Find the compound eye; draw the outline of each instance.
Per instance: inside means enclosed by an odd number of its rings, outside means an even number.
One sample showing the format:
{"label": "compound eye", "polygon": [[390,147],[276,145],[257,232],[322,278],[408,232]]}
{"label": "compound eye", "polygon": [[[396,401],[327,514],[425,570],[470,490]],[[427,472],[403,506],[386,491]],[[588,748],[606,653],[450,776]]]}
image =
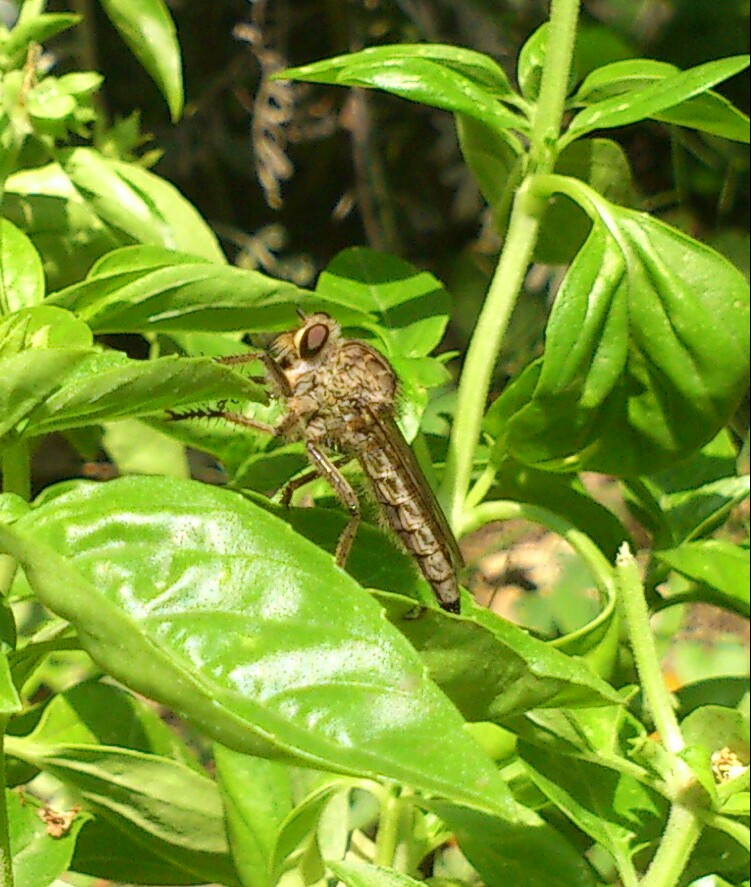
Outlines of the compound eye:
{"label": "compound eye", "polygon": [[300,358],[308,359],[313,357],[319,353],[324,346],[329,336],[329,330],[327,326],[321,323],[317,323],[310,326],[303,334],[300,340],[299,347]]}

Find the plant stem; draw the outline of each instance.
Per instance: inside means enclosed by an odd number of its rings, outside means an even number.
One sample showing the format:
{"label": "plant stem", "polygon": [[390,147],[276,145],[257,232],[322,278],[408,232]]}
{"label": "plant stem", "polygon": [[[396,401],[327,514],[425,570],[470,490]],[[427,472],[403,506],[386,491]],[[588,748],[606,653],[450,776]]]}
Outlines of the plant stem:
{"label": "plant stem", "polygon": [[472,473],[473,456],[480,437],[481,425],[493,373],[512,311],[522,287],[527,268],[532,258],[540,223],[547,202],[535,197],[530,188],[534,173],[550,173],[554,167],[578,20],[579,0],[552,0],[546,54],[538,102],[534,112],[531,149],[526,177],[522,182],[514,199],[503,249],[484,304],[471,338],[459,383],[458,398],[441,495],[451,523],[456,528],[461,524]]}
{"label": "plant stem", "polygon": [[2,468],[3,482],[2,491],[6,493],[15,493],[28,502],[31,494],[30,463],[28,447],[26,443],[22,441],[9,446],[0,457],[0,468]]}
{"label": "plant stem", "polygon": [[655,726],[666,749],[674,755],[678,755],[685,745],[673,708],[670,695],[664,683],[654,638],[649,621],[649,615],[637,564],[627,545],[624,544],[618,554],[616,565],[616,575],[625,622],[644,698],[654,720]]}
{"label": "plant stem", "polygon": [[674,804],[671,808],[666,827],[655,855],[639,887],[672,887],[679,882],[702,830],[700,822],[691,810],[679,804]]}
{"label": "plant stem", "polygon": [[5,788],[5,759],[3,743],[5,729],[7,724],[7,718],[2,718],[0,725],[0,887],[13,887],[14,883],[12,864],[12,858],[9,840],[9,828]]}
{"label": "plant stem", "polygon": [[395,787],[382,786],[379,823],[376,838],[375,864],[389,869],[393,864],[398,842],[399,829],[402,807]]}
{"label": "plant stem", "polygon": [[556,159],[556,144],[559,137],[573,57],[579,9],[579,0],[551,0],[550,15],[545,59],[541,80],[539,96],[533,121],[532,140],[532,156],[535,166],[534,171],[551,172]]}
{"label": "plant stem", "polygon": [[455,528],[462,522],[464,507],[471,479],[473,457],[480,435],[481,425],[494,368],[513,308],[521,288],[535,246],[543,204],[530,198],[523,183],[515,197],[503,250],[469,345],[460,380],[454,421],[450,439],[445,473],[441,493],[450,521]]}

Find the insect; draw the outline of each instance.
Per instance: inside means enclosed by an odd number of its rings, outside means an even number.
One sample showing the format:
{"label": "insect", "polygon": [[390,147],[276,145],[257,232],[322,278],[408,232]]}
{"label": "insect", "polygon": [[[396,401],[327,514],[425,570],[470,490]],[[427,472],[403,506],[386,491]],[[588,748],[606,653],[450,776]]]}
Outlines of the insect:
{"label": "insect", "polygon": [[[286,410],[275,425],[269,425],[222,408],[171,414],[172,418],[220,417],[231,422],[293,441],[302,441],[313,469],[289,482],[282,493],[281,503],[288,506],[294,491],[317,476],[324,477],[351,516],[337,543],[336,560],[341,567],[345,565],[361,519],[360,502],[354,489],[338,466],[355,458],[360,464],[383,516],[431,586],[443,610],[460,612],[456,573],[462,568],[462,559],[455,538],[413,454],[394,420],[398,378],[386,357],[365,342],[344,337],[338,323],[326,313],[301,315],[301,326],[278,335],[261,357],[273,395],[284,403]],[[219,358],[221,363],[238,364],[259,359],[255,353]]]}

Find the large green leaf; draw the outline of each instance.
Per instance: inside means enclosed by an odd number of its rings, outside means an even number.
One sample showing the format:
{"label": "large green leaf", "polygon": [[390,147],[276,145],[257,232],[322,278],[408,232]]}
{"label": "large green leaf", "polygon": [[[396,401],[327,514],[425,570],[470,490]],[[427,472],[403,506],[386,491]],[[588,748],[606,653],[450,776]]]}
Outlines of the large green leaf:
{"label": "large green leaf", "polygon": [[299,322],[294,310],[296,304],[307,304],[309,294],[291,284],[268,277],[260,273],[223,265],[164,249],[146,246],[127,248],[114,252],[95,265],[87,279],[49,296],[49,303],[73,310],[97,332],[208,331],[289,328]]}
{"label": "large green leaf", "polygon": [[166,3],[160,0],[100,0],[102,7],[137,59],[152,78],[167,101],[173,122],[178,120],[182,112],[184,100],[180,48],[173,21]]}
{"label": "large green leaf", "polygon": [[320,549],[293,533],[286,524],[230,492],[193,483],[150,478],[126,478],[106,484],[80,487],[58,496],[9,528],[0,528],[0,545],[22,564],[30,584],[49,609],[74,623],[83,646],[104,670],[137,691],[168,704],[220,743],[249,753],[292,758],[310,766],[374,778],[390,778],[471,806],[512,816],[509,791],[484,753],[464,734],[462,717],[426,677],[421,659],[404,638],[384,620],[380,607]]}
{"label": "large green leaf", "polygon": [[520,808],[520,821],[508,823],[500,819],[472,810],[458,808],[447,803],[431,802],[429,807],[436,812],[452,831],[461,849],[487,885],[523,885],[527,887],[548,887],[553,884],[593,887],[600,883],[592,869],[579,850],[559,832],[531,810]]}
{"label": "large green leaf", "polygon": [[411,60],[427,60],[459,74],[499,98],[512,95],[512,89],[502,68],[488,56],[477,51],[454,45],[429,44],[394,44],[367,48],[361,51],[328,59],[285,71],[276,76],[280,78],[294,75],[295,79],[307,79],[334,84],[340,82],[340,76],[352,67],[364,64],[376,64],[388,62],[400,62],[407,63]]}
{"label": "large green leaf", "polygon": [[615,691],[578,658],[568,656],[516,626],[481,608],[472,608],[468,598],[462,599],[462,609],[470,618],[456,621],[433,609],[424,611],[415,619],[413,603],[395,595],[380,593],[377,598],[384,604],[389,618],[408,638],[424,659],[431,677],[444,691],[469,721],[502,721],[531,709],[550,707],[607,705],[620,700]]}
{"label": "large green leaf", "polygon": [[132,360],[119,352],[102,352],[94,351],[78,364],[34,410],[24,431],[28,435],[37,435],[114,419],[174,409],[219,398],[265,399],[265,392],[259,386],[233,372],[230,368],[202,358],[181,358],[171,356],[151,361]]}
{"label": "large green leaf", "polygon": [[524,117],[500,103],[497,97],[501,90],[508,90],[504,74],[496,75],[500,69],[488,58],[482,68],[445,62],[445,57],[430,58],[430,50],[420,53],[404,52],[400,46],[380,47],[346,56],[342,56],[283,71],[276,77],[331,84],[380,89],[410,100],[477,119],[499,132],[509,129],[523,131],[528,130],[528,123]]}
{"label": "large green leaf", "polygon": [[744,276],[718,253],[654,218],[609,204],[581,182],[565,178],[566,192],[582,200],[594,217],[591,233],[569,270],[560,289],[548,323],[544,357],[504,391],[486,424],[498,438],[498,444],[524,463],[555,470],[594,470],[621,476],[648,474],[692,453],[716,435],[727,422],[746,389],[749,362],[748,289]]}
{"label": "large green leaf", "polygon": [[[711,118],[718,110],[718,103],[706,100],[693,109],[689,101],[707,92],[715,85],[745,69],[749,63],[749,57],[744,55],[708,62],[689,69],[658,78],[650,77],[646,85],[636,90],[602,99],[587,107],[576,115],[564,139],[565,144],[593,130],[623,126],[650,117],[657,117],[672,109],[679,109],[668,121],[705,130],[707,117]],[[729,126],[727,110],[723,109],[715,126],[710,123],[710,131],[721,130],[718,134],[748,142],[748,117],[745,122],[745,133],[737,117]],[[605,77],[594,72],[583,86],[585,96],[589,93],[593,77],[597,83]],[[619,71],[634,71],[634,61],[615,63]]]}
{"label": "large green leaf", "polygon": [[[674,65],[647,59],[628,59],[603,66],[591,72],[585,79],[574,97],[574,101],[592,105],[604,100],[621,96],[627,101],[633,93],[638,100],[642,89],[659,84],[679,73]],[[650,115],[659,121],[688,127],[737,141],[749,141],[749,118],[716,91],[708,90],[689,99]]]}
{"label": "large green leaf", "polygon": [[519,750],[533,782],[553,803],[583,831],[609,851],[618,865],[618,871],[633,870],[631,856],[644,844],[645,832],[650,831],[650,839],[663,823],[664,805],[658,796],[632,777],[594,763],[557,755],[523,744]]}
{"label": "large green leaf", "polygon": [[135,164],[107,158],[92,148],[80,147],[60,151],[58,157],[62,168],[78,192],[100,219],[120,234],[138,242],[161,245],[171,250],[181,250],[215,263],[223,263],[225,259],[214,234],[196,210],[172,184]]}

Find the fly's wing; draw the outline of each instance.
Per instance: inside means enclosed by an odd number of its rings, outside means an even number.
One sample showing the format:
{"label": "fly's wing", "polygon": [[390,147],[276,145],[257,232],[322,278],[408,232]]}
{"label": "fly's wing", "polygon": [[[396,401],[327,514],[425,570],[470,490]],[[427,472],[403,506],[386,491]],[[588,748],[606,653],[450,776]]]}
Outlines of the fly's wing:
{"label": "fly's wing", "polygon": [[456,539],[434,494],[414,454],[404,438],[391,413],[387,411],[366,407],[374,423],[374,431],[381,439],[381,445],[392,452],[405,475],[409,477],[411,484],[420,500],[421,510],[432,522],[437,533],[443,541],[456,571],[460,571],[464,564]]}

